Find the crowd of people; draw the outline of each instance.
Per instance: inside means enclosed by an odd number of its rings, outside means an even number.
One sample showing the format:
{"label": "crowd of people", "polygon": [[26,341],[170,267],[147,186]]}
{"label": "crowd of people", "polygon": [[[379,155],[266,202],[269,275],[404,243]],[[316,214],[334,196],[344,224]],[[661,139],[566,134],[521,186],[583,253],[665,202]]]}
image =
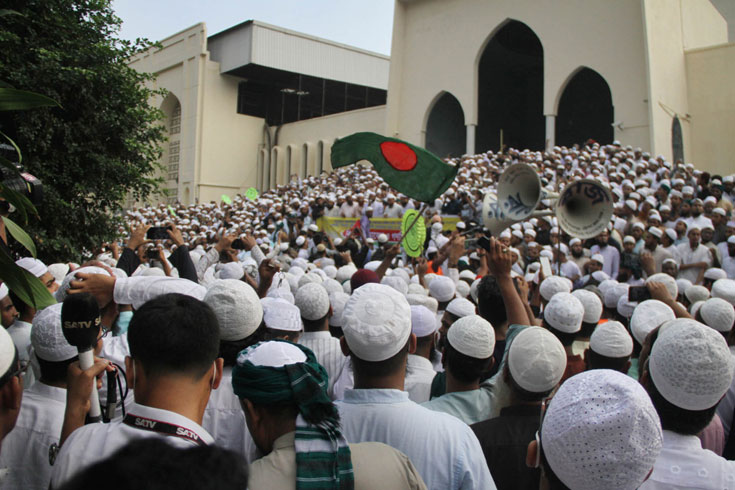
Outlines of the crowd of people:
{"label": "crowd of people", "polygon": [[[252,200],[240,194],[227,202],[146,206],[128,211],[120,241],[108,243],[80,262],[47,264],[28,256],[16,262],[52,291],[58,303],[37,311],[3,283],[0,291],[0,486],[12,489],[83,489],[108,481],[118,488],[377,489],[618,489],[735,488],[735,382],[735,228],[733,175],[714,175],[628,147],[590,143],[581,147],[468,155],[447,161],[460,167],[452,186],[432,203],[420,203],[391,189],[370,166],[359,164],[273,188]],[[569,236],[552,215],[516,223],[491,238],[483,230],[483,199],[510,164],[532,165],[545,189],[557,193],[580,178],[593,178],[611,190],[615,209],[608,227],[591,239]],[[62,308],[76,295],[89,295],[100,308],[94,366],[83,370],[62,326]],[[413,257],[385,234],[371,230],[374,218],[400,218],[409,209],[420,210],[427,227],[421,256]],[[339,236],[325,232],[325,217],[354,219],[355,225]],[[87,423],[92,390],[98,390],[105,422]],[[553,200],[543,199],[539,208],[555,208]]]}

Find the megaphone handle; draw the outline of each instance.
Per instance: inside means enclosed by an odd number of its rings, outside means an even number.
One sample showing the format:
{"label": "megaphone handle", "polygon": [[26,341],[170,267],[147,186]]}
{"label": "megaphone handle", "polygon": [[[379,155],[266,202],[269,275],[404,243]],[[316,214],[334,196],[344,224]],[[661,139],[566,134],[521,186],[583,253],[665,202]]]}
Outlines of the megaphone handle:
{"label": "megaphone handle", "polygon": [[[102,419],[98,393],[96,383],[93,387],[90,398],[90,402],[91,404],[86,423],[93,423],[100,422]],[[94,365],[94,353],[93,349],[89,349],[83,352],[79,352],[79,360],[81,370],[86,370],[90,368]]]}

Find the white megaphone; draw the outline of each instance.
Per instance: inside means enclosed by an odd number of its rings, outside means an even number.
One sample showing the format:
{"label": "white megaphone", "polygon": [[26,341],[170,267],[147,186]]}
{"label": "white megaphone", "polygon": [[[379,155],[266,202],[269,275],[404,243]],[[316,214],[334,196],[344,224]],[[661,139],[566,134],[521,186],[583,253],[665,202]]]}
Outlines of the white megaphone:
{"label": "white megaphone", "polygon": [[[594,180],[583,179],[568,185],[560,196],[543,188],[537,173],[531,166],[519,163],[509,166],[503,173],[498,181],[497,194],[487,193],[484,200],[482,214],[484,226],[495,236],[516,222],[532,218],[556,214],[560,227],[572,237],[589,238],[598,234],[607,226],[613,211],[612,197],[609,190]],[[535,210],[540,201],[546,199],[555,200],[554,210]]]}

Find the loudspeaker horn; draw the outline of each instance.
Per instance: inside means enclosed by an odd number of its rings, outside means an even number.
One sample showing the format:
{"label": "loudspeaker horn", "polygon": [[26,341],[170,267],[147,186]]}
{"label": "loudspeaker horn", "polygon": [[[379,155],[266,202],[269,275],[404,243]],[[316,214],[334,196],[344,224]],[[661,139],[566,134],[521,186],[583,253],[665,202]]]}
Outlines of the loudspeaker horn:
{"label": "loudspeaker horn", "polygon": [[597,181],[590,179],[581,179],[566,186],[561,194],[557,203],[555,213],[560,227],[570,236],[582,239],[590,238],[599,234],[609,225],[613,210],[613,202],[610,190]]}

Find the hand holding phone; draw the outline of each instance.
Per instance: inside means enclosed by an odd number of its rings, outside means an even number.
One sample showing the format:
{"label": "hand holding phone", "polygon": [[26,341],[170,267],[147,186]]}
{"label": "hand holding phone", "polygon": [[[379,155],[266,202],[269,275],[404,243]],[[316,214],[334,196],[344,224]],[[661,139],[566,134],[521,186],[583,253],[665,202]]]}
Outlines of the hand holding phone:
{"label": "hand holding phone", "polygon": [[150,227],[145,235],[148,240],[165,240],[170,238],[168,231],[172,229],[170,225],[165,227]]}

